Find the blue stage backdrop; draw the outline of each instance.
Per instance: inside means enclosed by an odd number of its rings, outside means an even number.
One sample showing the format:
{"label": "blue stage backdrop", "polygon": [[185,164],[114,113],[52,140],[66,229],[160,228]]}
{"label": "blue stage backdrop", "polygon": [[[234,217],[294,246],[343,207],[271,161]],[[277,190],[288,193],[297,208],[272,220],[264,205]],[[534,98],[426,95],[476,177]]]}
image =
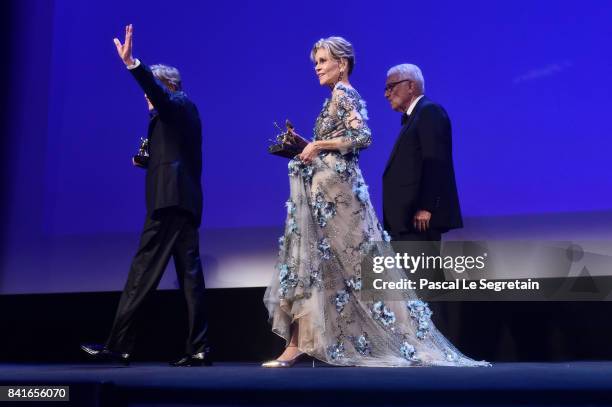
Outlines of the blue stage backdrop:
{"label": "blue stage backdrop", "polygon": [[[610,53],[612,10],[608,1],[569,2],[485,1],[288,2],[116,1],[92,2],[58,0],[46,2],[26,1],[16,4],[14,50],[10,63],[14,79],[11,127],[5,146],[11,151],[12,185],[7,195],[9,212],[3,231],[6,243],[0,293],[120,290],[144,220],[144,173],[129,162],[146,130],[148,119],[143,95],[118,58],[112,40],[116,36],[123,40],[124,24],[134,23],[134,54],[144,62],[173,64],[181,70],[185,89],[199,107],[203,124],[203,170],[204,206],[202,248],[209,287],[263,285],[271,276],[276,244],[285,216],[284,203],[288,196],[287,161],[266,154],[267,140],[276,134],[272,123],[290,118],[303,136],[312,137],[313,122],[330,90],[319,86],[308,56],[313,43],[321,37],[341,35],[353,42],[358,59],[351,81],[367,101],[374,144],[362,154],[362,168],[379,215],[382,171],[399,129],[400,115],[392,111],[382,95],[386,72],[393,65],[405,62],[418,64],[424,72],[427,95],[445,106],[452,120],[455,164],[461,203],[468,227],[481,218],[516,216],[519,228],[523,214],[549,216],[548,226],[558,224],[556,213],[575,220],[612,209],[612,180],[608,166],[612,143]],[[161,287],[173,287],[174,275],[168,274]]]}

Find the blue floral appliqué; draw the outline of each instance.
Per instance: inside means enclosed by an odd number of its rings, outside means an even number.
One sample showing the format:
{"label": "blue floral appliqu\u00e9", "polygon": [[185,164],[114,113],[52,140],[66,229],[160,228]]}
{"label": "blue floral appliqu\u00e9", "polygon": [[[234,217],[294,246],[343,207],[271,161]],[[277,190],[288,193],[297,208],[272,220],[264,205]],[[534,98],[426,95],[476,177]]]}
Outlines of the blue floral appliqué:
{"label": "blue floral appliqu\u00e9", "polygon": [[364,238],[362,241],[359,245],[359,250],[360,254],[365,255],[366,255],[370,254],[373,247],[374,247],[369,236],[366,234],[365,236],[364,234]]}
{"label": "blue floral appliqu\u00e9", "polygon": [[318,246],[318,250],[320,255],[323,260],[329,260],[331,257],[331,247],[327,238],[324,238],[319,241]]}
{"label": "blue floral appliqu\u00e9", "polygon": [[345,357],[344,352],[345,351],[344,344],[343,342],[339,340],[335,344],[328,347],[327,350],[328,356],[331,360],[336,361]]}
{"label": "blue floral appliqu\u00e9", "polygon": [[309,277],[310,287],[316,287],[320,288],[322,283],[321,275],[320,271],[317,269],[315,270],[311,270]]}
{"label": "blue floral appliqu\u00e9", "polygon": [[336,295],[333,301],[335,303],[336,309],[338,313],[341,313],[346,305],[349,301],[350,295],[347,291],[343,290],[338,290],[340,291],[337,291]]}
{"label": "blue floral appliqu\u00e9", "polygon": [[372,309],[371,311],[374,319],[380,321],[383,325],[387,327],[394,324],[396,320],[395,314],[389,309],[385,306],[384,301],[377,301],[372,305]]}
{"label": "blue floral appliqu\u00e9", "polygon": [[301,165],[301,161],[299,159],[293,158],[295,159],[290,160],[288,166],[288,170],[289,176],[295,176],[299,174]]}
{"label": "blue floral appliqu\u00e9", "polygon": [[281,298],[284,298],[290,289],[295,288],[298,284],[298,277],[293,268],[288,265],[284,263],[278,265],[279,273],[280,287],[279,289]]}
{"label": "blue floral appliqu\u00e9", "polygon": [[368,112],[366,106],[367,105],[365,100],[360,100],[360,108],[359,113],[363,121],[364,120],[369,120]]}
{"label": "blue floral appliqu\u00e9", "polygon": [[452,351],[446,351],[445,355],[448,362],[456,362],[458,359],[458,357],[456,353]]}
{"label": "blue floral appliqu\u00e9", "polygon": [[346,280],[345,279],[345,284],[349,292],[352,291],[360,291],[362,287],[362,283],[361,278],[357,277],[351,277],[350,279]]}
{"label": "blue floral appliqu\u00e9", "polygon": [[345,161],[339,161],[335,164],[335,168],[336,172],[340,173],[340,174],[344,173],[347,169],[347,165]]}
{"label": "blue floral appliqu\u00e9", "polygon": [[318,192],[312,205],[314,210],[314,215],[320,227],[326,227],[328,220],[335,216],[336,212],[336,206],[334,202],[326,202],[323,193]]}
{"label": "blue floral appliqu\u00e9", "polygon": [[296,221],[294,217],[291,217],[288,222],[287,225],[287,229],[288,233],[293,233],[297,234],[298,232],[298,226]]}
{"label": "blue floral appliqu\u00e9", "polygon": [[287,214],[290,215],[290,216],[295,214],[296,210],[296,206],[294,202],[290,199],[286,201],[285,205],[287,209]]}
{"label": "blue floral appliqu\u00e9", "polygon": [[370,197],[369,196],[368,187],[365,183],[361,182],[357,182],[353,187],[353,193],[357,196],[358,200],[364,204],[368,202]]}
{"label": "blue floral appliqu\u00e9", "polygon": [[312,178],[314,171],[314,166],[303,163],[299,158],[293,158],[288,165],[288,170],[289,176],[296,176],[300,175],[306,182],[310,182]]}
{"label": "blue floral appliqu\u00e9", "polygon": [[297,208],[295,203],[290,199],[288,199],[285,204],[287,211],[288,216],[289,218],[287,222],[287,231],[289,234],[293,233],[298,234],[298,227],[297,222],[295,216],[296,210]]}
{"label": "blue floral appliqu\u00e9", "polygon": [[284,250],[285,238],[285,236],[283,235],[278,238],[279,249],[280,251]]}
{"label": "blue floral appliqu\u00e9", "polygon": [[351,338],[353,339],[353,344],[356,351],[363,356],[370,356],[371,354],[371,350],[367,334],[365,331],[363,334],[355,338]]}
{"label": "blue floral appliqu\u00e9", "polygon": [[402,356],[403,357],[407,360],[412,361],[416,360],[416,351],[415,347],[406,341],[403,341],[403,342],[400,348],[400,352]]}
{"label": "blue floral appliqu\u00e9", "polygon": [[301,170],[301,175],[303,179],[307,182],[310,182],[312,178],[314,170],[313,166],[311,165],[309,165],[303,164],[303,166]]}
{"label": "blue floral appliqu\u00e9", "polygon": [[428,304],[420,300],[413,300],[407,302],[407,307],[410,312],[411,317],[414,319],[417,325],[417,330],[416,335],[418,339],[423,340],[426,336],[429,331],[430,327],[430,320],[432,313],[428,306]]}

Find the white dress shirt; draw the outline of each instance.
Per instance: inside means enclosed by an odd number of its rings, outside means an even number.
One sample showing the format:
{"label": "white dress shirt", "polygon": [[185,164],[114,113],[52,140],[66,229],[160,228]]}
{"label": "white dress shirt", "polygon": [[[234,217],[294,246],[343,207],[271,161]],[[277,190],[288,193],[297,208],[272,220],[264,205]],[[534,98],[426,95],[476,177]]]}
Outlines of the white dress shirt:
{"label": "white dress shirt", "polygon": [[414,109],[419,100],[424,97],[423,93],[416,98],[414,99],[408,108],[406,112],[406,113],[409,117],[410,115]]}

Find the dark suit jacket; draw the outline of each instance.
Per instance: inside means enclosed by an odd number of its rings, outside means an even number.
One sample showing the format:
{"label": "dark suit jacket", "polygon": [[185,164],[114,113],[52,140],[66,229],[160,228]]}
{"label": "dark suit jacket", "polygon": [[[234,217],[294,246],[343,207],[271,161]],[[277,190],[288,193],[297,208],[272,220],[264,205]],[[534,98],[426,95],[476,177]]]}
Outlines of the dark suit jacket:
{"label": "dark suit jacket", "polygon": [[393,236],[415,232],[412,220],[417,210],[426,210],[432,213],[429,227],[443,232],[463,226],[455,179],[452,156],[451,126],[446,111],[439,105],[423,96],[416,105],[407,122],[403,125],[387,164],[383,177],[383,209],[385,229]]}
{"label": "dark suit jacket", "polygon": [[161,208],[177,207],[191,213],[199,226],[201,221],[202,203],[201,173],[202,169],[201,134],[201,124],[197,107],[192,103],[184,92],[172,92],[157,80],[147,66],[142,63],[130,71],[157,111],[157,115],[150,120],[148,132],[150,156],[146,176],[146,204],[148,216],[155,218]]}

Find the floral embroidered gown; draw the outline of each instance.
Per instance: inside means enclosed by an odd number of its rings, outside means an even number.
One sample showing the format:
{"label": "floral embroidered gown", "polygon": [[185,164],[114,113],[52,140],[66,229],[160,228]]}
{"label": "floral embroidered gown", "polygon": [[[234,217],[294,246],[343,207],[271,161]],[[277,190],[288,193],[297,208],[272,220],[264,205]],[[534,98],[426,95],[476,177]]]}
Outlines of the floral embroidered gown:
{"label": "floral embroidered gown", "polygon": [[[361,289],[361,261],[364,249],[369,242],[389,240],[389,236],[381,227],[370,201],[367,188],[358,165],[359,151],[371,144],[371,133],[366,124],[367,114],[365,103],[355,89],[339,83],[333,88],[331,100],[326,100],[314,126],[315,140],[341,139],[340,151],[324,151],[307,166],[296,157],[289,162],[290,198],[286,203],[287,215],[284,235],[279,239],[280,249],[276,273],[264,297],[273,331],[289,342],[292,322],[299,321],[298,346],[300,350],[329,364],[349,366],[419,366],[428,365],[465,366],[488,365],[465,357],[439,333],[430,320],[431,312],[426,303],[420,301],[412,292],[407,292],[405,301],[361,300],[358,294]],[[388,280],[402,278],[402,271],[392,269]]]}

